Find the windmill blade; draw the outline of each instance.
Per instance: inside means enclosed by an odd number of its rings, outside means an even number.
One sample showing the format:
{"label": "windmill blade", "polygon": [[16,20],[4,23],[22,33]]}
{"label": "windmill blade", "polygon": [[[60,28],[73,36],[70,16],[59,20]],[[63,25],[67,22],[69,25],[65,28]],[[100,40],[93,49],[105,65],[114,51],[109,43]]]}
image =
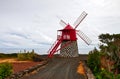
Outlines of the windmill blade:
{"label": "windmill blade", "polygon": [[73,26],[75,26],[75,30],[78,26],[84,19],[88,14],[84,11],[82,13],[74,23]]}
{"label": "windmill blade", "polygon": [[90,45],[92,41],[81,31],[78,31],[76,32],[79,37],[88,45]]}
{"label": "windmill blade", "polygon": [[60,20],[59,24],[64,27],[68,24],[66,23],[62,20]]}

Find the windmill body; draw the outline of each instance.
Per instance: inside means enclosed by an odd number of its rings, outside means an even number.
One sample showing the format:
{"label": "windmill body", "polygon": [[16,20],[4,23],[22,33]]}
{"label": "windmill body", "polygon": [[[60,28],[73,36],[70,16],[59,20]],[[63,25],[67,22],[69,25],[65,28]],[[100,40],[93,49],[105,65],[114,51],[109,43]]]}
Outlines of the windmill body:
{"label": "windmill body", "polygon": [[54,54],[54,53],[60,50],[60,56],[65,57],[75,57],[79,56],[78,51],[77,38],[77,34],[79,38],[80,37],[85,43],[89,45],[91,42],[91,40],[82,32],[75,29],[78,27],[78,26],[83,20],[87,15],[87,14],[88,13],[84,12],[79,16],[81,17],[77,17],[79,18],[75,21],[74,26],[76,28],[74,28],[70,25],[66,23],[62,20],[60,22],[61,25],[65,27],[64,29],[58,30],[57,39],[48,51],[49,55],[48,56],[50,59]]}
{"label": "windmill body", "polygon": [[[78,55],[78,47],[77,43],[76,30],[73,28],[68,24],[64,29],[60,30],[58,30],[58,31],[63,33],[59,33],[63,35],[59,35],[57,36],[61,36],[62,40],[60,48],[61,48],[63,49],[60,50],[60,56],[65,57],[77,57]],[[65,44],[66,45],[68,46],[66,46],[63,48],[62,48]],[[68,42],[68,45],[67,44]]]}
{"label": "windmill body", "polygon": [[60,35],[61,33],[63,34],[59,36],[61,36],[63,42],[64,41],[76,41],[77,40],[76,35],[76,30],[73,28],[68,24],[64,29],[58,30],[60,33],[61,31]]}

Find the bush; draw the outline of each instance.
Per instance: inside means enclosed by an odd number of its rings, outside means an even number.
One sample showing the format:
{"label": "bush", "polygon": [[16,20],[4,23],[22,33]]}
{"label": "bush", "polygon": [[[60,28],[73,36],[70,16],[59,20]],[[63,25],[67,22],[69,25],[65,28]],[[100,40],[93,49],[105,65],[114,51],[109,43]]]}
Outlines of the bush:
{"label": "bush", "polygon": [[22,54],[22,52],[18,53],[18,54],[17,57],[18,55],[18,60],[20,60],[24,61],[25,60],[38,61],[40,60],[39,55],[37,55],[34,51],[33,49],[31,52],[27,51],[29,52],[24,51]]}
{"label": "bush", "polygon": [[29,60],[27,58],[27,54],[25,53],[18,53],[17,57],[18,59],[19,60],[24,61],[25,60]]}
{"label": "bush", "polygon": [[105,69],[102,69],[100,72],[96,73],[95,74],[96,79],[120,79],[120,74],[115,75],[114,73],[110,72]]}
{"label": "bush", "polygon": [[102,69],[100,72],[96,73],[95,74],[96,79],[116,79],[113,73],[106,70],[107,69]]}
{"label": "bush", "polygon": [[89,53],[88,59],[87,63],[90,68],[91,69],[93,73],[96,73],[100,71],[100,55],[99,51],[96,50],[98,49],[95,49]]}
{"label": "bush", "polygon": [[0,79],[3,79],[11,75],[12,73],[12,65],[11,64],[6,62],[7,63],[1,63],[0,66]]}
{"label": "bush", "polygon": [[120,74],[118,74],[115,79],[120,79]]}
{"label": "bush", "polygon": [[100,68],[101,64],[100,61],[100,57],[103,55],[100,53],[103,53],[96,50],[98,49],[95,49],[89,53],[88,59],[87,63],[90,68],[95,76],[96,78],[97,79],[120,79],[120,74],[116,75],[112,72],[110,72],[106,69],[102,68]]}

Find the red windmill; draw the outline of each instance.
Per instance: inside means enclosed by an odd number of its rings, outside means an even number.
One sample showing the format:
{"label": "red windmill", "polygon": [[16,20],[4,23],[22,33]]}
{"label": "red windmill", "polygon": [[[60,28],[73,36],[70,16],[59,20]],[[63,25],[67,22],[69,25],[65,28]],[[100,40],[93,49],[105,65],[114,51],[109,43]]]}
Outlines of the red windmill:
{"label": "red windmill", "polygon": [[74,26],[74,28],[70,25],[65,23],[62,19],[60,22],[60,24],[66,28],[59,30],[58,31],[59,34],[57,34],[57,39],[53,45],[51,47],[48,52],[50,54],[48,56],[49,58],[53,56],[55,52],[59,51],[60,49],[60,55],[63,57],[77,57],[78,55],[78,51],[77,40],[77,36],[76,38],[77,34],[85,43],[89,45],[91,42],[91,41],[84,33],[79,30],[76,30],[76,29],[78,26],[83,20],[87,15],[87,13],[83,11],[82,13],[75,22],[73,26]]}

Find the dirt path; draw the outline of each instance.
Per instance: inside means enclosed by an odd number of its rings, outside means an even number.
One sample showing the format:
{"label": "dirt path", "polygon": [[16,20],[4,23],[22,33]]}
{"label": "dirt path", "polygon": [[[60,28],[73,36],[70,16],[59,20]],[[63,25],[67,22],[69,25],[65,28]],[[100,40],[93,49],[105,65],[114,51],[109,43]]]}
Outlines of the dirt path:
{"label": "dirt path", "polygon": [[22,79],[85,79],[85,76],[83,74],[77,73],[77,69],[79,65],[80,59],[78,58],[52,58],[54,59],[50,60],[48,64],[37,73],[32,75],[21,78]]}

